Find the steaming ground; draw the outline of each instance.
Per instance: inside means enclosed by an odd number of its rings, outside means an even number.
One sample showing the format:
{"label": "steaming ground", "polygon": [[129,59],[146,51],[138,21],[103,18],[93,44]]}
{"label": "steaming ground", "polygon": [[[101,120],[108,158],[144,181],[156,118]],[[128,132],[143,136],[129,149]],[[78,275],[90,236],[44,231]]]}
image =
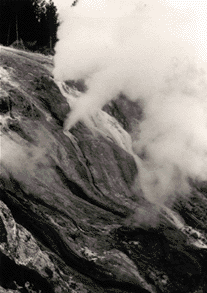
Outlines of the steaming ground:
{"label": "steaming ground", "polygon": [[203,181],[207,179],[207,87],[205,49],[205,41],[201,29],[205,22],[206,13],[198,13],[207,10],[206,1],[140,1],[104,1],[95,1],[90,6],[88,1],[81,0],[74,8],[69,6],[59,12],[61,23],[58,33],[59,41],[56,46],[54,77],[60,81],[84,79],[88,89],[86,93],[82,95],[72,107],[66,129],[70,129],[80,120],[89,123],[88,116],[93,115],[107,103],[121,92],[134,101],[141,99],[145,116],[136,130],[139,135],[138,140],[133,142],[134,155],[139,169],[138,185],[142,187],[146,197],[152,202],[162,204],[179,194],[186,194],[190,192],[189,178]]}

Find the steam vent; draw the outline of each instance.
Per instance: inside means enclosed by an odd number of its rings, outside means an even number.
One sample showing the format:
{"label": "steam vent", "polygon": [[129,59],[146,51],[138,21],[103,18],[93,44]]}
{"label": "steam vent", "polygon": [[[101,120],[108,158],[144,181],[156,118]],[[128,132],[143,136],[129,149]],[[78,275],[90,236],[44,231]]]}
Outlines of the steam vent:
{"label": "steam vent", "polygon": [[[207,94],[206,61],[201,58],[196,30],[202,27],[195,23],[199,18],[193,6],[189,5],[185,14],[180,7],[170,9],[156,0],[123,2],[123,8],[118,1],[94,1],[102,5],[100,9],[92,5],[85,10],[86,0],[79,0],[62,10],[58,10],[60,19],[54,56],[34,53],[20,46],[0,46],[0,293],[207,293]],[[201,11],[207,11],[206,5]]]}

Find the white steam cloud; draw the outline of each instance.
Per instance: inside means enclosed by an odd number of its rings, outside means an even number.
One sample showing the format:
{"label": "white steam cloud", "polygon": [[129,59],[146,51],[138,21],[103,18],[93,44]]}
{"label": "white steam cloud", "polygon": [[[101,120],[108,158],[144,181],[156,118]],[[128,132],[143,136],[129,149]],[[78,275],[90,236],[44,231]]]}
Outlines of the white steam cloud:
{"label": "white steam cloud", "polygon": [[152,202],[163,204],[170,194],[189,192],[188,178],[207,180],[207,91],[205,37],[204,30],[207,12],[207,1],[168,1],[148,0],[144,1],[132,0],[117,0],[99,1],[79,0],[75,8],[69,5],[59,12],[61,24],[58,33],[59,41],[56,46],[54,78],[61,81],[84,79],[88,89],[79,99],[72,109],[67,126],[68,130],[80,120],[87,119],[87,116],[93,114],[121,92],[134,101],[142,99],[144,107],[144,119],[139,126],[139,139],[133,142],[133,148],[136,155],[139,169],[139,176],[138,180],[146,196]]}

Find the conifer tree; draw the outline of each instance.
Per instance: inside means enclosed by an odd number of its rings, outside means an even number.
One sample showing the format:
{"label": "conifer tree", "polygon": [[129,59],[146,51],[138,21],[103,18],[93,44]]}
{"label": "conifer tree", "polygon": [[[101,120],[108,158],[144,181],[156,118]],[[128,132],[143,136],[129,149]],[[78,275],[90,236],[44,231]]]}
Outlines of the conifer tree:
{"label": "conifer tree", "polygon": [[47,2],[46,5],[46,16],[47,28],[49,43],[49,47],[50,49],[54,48],[54,45],[57,40],[56,34],[57,34],[58,23],[57,16],[57,9],[52,0],[49,0],[48,4]]}
{"label": "conifer tree", "polygon": [[15,40],[18,45],[18,42],[23,41],[24,44],[36,44],[36,47],[43,47],[47,46],[53,48],[57,39],[56,38],[56,34],[58,25],[57,16],[57,10],[52,0],[0,0],[0,43],[4,45],[11,45]]}

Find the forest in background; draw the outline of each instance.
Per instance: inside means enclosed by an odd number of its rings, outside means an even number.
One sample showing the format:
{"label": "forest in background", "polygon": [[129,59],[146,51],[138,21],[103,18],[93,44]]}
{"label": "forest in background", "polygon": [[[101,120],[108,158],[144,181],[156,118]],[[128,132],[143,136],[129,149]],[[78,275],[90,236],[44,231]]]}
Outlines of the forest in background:
{"label": "forest in background", "polygon": [[57,29],[59,24],[58,19],[57,9],[52,0],[0,0],[0,44],[7,46],[12,46],[17,48],[26,49],[36,52],[40,52],[46,54],[53,54],[55,44],[57,40]]}

